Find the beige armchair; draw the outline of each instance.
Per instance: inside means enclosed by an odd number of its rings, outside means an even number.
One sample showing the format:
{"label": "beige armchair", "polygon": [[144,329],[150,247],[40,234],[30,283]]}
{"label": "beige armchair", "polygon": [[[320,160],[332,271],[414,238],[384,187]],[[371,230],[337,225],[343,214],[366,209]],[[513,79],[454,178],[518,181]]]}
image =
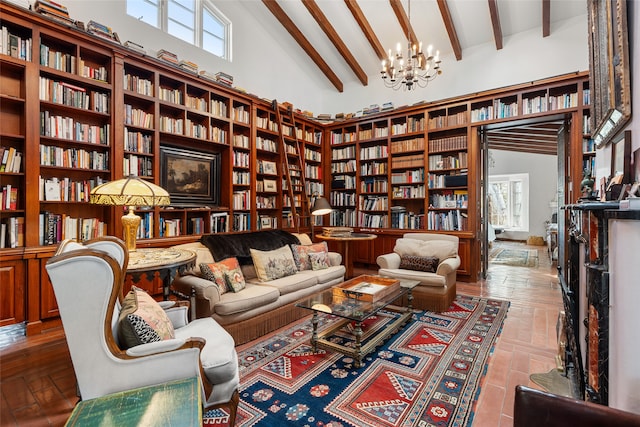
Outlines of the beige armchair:
{"label": "beige armchair", "polygon": [[[200,377],[203,390],[203,408],[226,407],[230,414],[230,425],[234,424],[238,401],[239,376],[237,355],[232,337],[210,317],[188,322],[188,306],[168,301],[157,304],[150,297],[148,303],[161,313],[165,314],[173,329],[174,338],[159,340],[133,346],[125,350],[122,341],[123,320],[120,311],[129,302],[122,295],[122,287],[128,255],[123,242],[114,238],[102,238],[82,244],[70,241],[62,241],[56,253],[46,264],[58,305],[73,364],[81,399],[86,400],[117,392],[190,377]],[[142,297],[138,301],[142,305]]]}
{"label": "beige armchair", "polygon": [[447,310],[455,298],[456,294],[456,272],[461,262],[458,252],[459,240],[457,236],[432,233],[405,233],[402,238],[398,239],[392,253],[378,256],[377,261],[379,268],[378,272],[380,276],[393,278],[401,280],[417,280],[421,283],[412,291],[414,297],[413,306],[419,309],[440,312]]}

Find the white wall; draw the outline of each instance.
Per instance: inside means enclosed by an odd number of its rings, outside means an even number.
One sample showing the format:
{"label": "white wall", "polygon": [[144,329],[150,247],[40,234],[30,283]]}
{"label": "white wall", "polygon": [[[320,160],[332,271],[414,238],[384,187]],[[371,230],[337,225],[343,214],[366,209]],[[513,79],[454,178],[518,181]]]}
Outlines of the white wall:
{"label": "white wall", "polygon": [[518,240],[525,240],[530,236],[547,236],[544,222],[551,219],[552,211],[549,205],[551,201],[556,201],[558,176],[557,171],[557,156],[498,150],[490,150],[491,155],[495,162],[494,166],[489,168],[489,175],[496,175],[529,173],[529,232],[510,232],[506,231],[498,236],[500,238]]}
{"label": "white wall", "polygon": [[[637,221],[612,221],[610,245],[609,262],[612,269],[610,287],[611,291],[610,324],[610,363],[609,406],[640,414],[640,366],[635,359],[631,360],[628,355],[637,355],[640,351],[640,328],[637,327],[640,317],[637,310],[638,292],[637,255],[640,250],[638,227]],[[632,120],[627,129],[632,131],[632,152],[640,148],[640,81],[633,81],[633,75],[637,76],[640,69],[640,42],[638,42],[640,23],[640,8],[637,2],[627,1],[632,83]],[[604,169],[610,170],[610,146],[596,152],[597,163]],[[629,328],[628,324],[637,326]],[[616,241],[615,236],[621,236]]]}
{"label": "white wall", "polygon": [[[502,50],[496,51],[494,43],[463,49],[463,61],[457,61],[452,57],[443,57],[443,73],[426,88],[409,92],[395,91],[384,87],[378,69],[367,69],[369,84],[363,87],[359,82],[345,83],[344,92],[340,94],[259,0],[215,1],[216,6],[233,22],[233,62],[228,62],[162,32],[127,15],[125,0],[68,0],[64,2],[73,18],[86,22],[92,19],[112,27],[122,41],[131,40],[143,45],[152,57],[161,47],[175,53],[182,59],[193,61],[202,69],[212,72],[224,71],[234,76],[234,84],[259,97],[291,102],[297,108],[318,113],[354,112],[370,105],[392,101],[397,106],[413,104],[417,102],[437,100],[553,76],[588,69],[588,55],[586,15],[555,23],[549,37],[541,37],[539,28],[505,38]],[[24,7],[28,0],[12,0]]]}

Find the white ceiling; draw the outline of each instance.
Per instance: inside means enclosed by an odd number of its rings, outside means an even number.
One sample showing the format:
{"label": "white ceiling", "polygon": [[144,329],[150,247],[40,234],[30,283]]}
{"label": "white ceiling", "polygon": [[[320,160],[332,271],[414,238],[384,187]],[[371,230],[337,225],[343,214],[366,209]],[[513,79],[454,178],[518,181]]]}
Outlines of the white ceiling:
{"label": "white ceiling", "polygon": [[[514,34],[539,29],[541,39],[543,35],[543,2],[550,1],[550,33],[554,32],[554,24],[577,16],[586,15],[587,0],[496,0],[503,40]],[[380,60],[343,0],[315,0],[315,2],[366,74],[373,77],[380,68]],[[344,85],[360,81],[311,15],[301,0],[276,0],[278,4]],[[461,62],[465,61],[465,50],[475,46],[490,43],[495,44],[488,0],[444,0],[448,7],[461,49]],[[411,11],[410,22],[418,38],[425,46],[431,44],[444,56],[454,57],[454,52],[437,0],[411,0]],[[385,51],[406,40],[389,0],[358,0],[357,3]],[[313,64],[310,58],[262,2],[244,0],[243,4],[247,11],[259,20],[284,49],[291,51],[296,61],[306,61]],[[400,0],[404,10],[408,13],[408,0]]]}

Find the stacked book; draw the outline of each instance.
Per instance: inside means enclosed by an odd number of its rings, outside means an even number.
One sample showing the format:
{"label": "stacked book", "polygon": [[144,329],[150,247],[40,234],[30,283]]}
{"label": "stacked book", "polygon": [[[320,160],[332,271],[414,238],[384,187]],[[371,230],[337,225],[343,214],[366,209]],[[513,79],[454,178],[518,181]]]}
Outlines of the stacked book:
{"label": "stacked book", "polygon": [[323,235],[329,237],[351,237],[351,236],[353,232],[353,228],[349,227],[324,227],[323,230]]}
{"label": "stacked book", "polygon": [[218,72],[215,76],[216,76],[216,80],[217,82],[231,87],[233,84],[233,76],[222,72]]}
{"label": "stacked book", "polygon": [[199,73],[199,77],[209,81],[215,82],[217,81],[215,76],[209,72],[205,70],[201,70]]}
{"label": "stacked book", "polygon": [[139,53],[139,54],[146,55],[146,52],[143,46],[129,40],[127,40],[124,44],[124,46]]}
{"label": "stacked book", "polygon": [[95,21],[91,20],[87,25],[86,31],[89,33],[110,41],[120,42],[118,38],[117,34],[112,31],[111,27],[101,24]]}
{"label": "stacked book", "polygon": [[168,62],[175,65],[179,65],[179,61],[177,55],[164,49],[162,49],[157,52],[157,58]]}
{"label": "stacked book", "polygon": [[181,60],[179,63],[179,67],[184,70],[192,73],[197,74],[198,72],[198,65],[190,61],[185,60]]}
{"label": "stacked book", "polygon": [[37,0],[34,5],[36,12],[37,12],[47,17],[69,25],[75,25],[75,21],[70,18],[66,7],[58,3],[54,2],[50,0]]}

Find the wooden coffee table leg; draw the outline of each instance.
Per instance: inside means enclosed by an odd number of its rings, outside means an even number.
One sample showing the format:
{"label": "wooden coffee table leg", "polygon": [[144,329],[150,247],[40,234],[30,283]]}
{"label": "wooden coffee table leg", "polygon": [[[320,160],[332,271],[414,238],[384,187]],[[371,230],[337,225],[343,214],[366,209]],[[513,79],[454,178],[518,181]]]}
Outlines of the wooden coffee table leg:
{"label": "wooden coffee table leg", "polygon": [[316,351],[317,353],[317,343],[318,337],[317,333],[318,321],[318,314],[315,310],[312,317],[312,325],[313,329],[312,333],[311,342],[314,354]]}
{"label": "wooden coffee table leg", "polygon": [[354,330],[355,342],[355,346],[354,350],[355,354],[355,367],[358,368],[362,366],[363,354],[361,348],[361,341],[363,333],[362,328],[362,323],[357,321]]}

